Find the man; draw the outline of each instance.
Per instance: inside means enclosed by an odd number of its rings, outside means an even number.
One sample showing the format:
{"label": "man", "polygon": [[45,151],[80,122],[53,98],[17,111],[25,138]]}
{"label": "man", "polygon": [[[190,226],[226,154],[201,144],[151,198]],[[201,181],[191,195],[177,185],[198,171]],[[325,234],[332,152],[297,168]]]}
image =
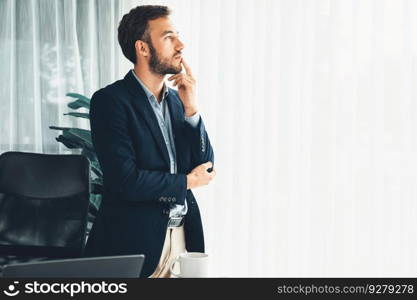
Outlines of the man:
{"label": "man", "polygon": [[[195,96],[195,81],[190,68],[182,56],[183,45],[169,17],[170,11],[166,6],[137,6],[123,17],[118,28],[119,43],[124,54],[135,66],[124,78],[96,92],[91,99],[90,116],[92,139],[103,172],[104,186],[103,200],[97,217],[90,234],[86,248],[86,256],[97,256],[145,254],[145,263],[140,277],[172,277],[169,268],[172,259],[183,252],[204,252],[204,241],[202,224],[198,205],[190,189],[206,185],[214,178],[216,172],[213,168],[213,151],[201,117],[198,112]],[[168,88],[164,81],[166,74],[174,74],[168,78],[179,91]]]}

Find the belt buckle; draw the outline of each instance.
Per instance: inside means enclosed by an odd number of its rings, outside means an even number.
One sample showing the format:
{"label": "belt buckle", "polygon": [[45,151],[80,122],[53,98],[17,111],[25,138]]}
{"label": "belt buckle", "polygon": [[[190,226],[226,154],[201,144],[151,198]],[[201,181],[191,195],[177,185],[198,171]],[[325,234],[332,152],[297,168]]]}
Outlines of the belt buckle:
{"label": "belt buckle", "polygon": [[179,217],[171,217],[168,222],[168,227],[178,227],[182,225],[183,223],[183,217],[181,216]]}

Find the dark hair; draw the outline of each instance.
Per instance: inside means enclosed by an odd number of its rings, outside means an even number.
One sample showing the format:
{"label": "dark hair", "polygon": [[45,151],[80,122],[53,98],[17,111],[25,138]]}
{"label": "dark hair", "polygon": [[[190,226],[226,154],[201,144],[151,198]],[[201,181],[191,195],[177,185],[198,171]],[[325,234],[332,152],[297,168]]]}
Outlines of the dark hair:
{"label": "dark hair", "polygon": [[118,31],[118,40],[124,55],[134,64],[136,64],[137,58],[135,48],[135,43],[138,39],[148,43],[151,42],[150,36],[148,31],[149,27],[148,21],[163,17],[167,17],[171,12],[168,7],[164,6],[150,5],[142,5],[132,9],[129,13],[125,14],[119,24]]}

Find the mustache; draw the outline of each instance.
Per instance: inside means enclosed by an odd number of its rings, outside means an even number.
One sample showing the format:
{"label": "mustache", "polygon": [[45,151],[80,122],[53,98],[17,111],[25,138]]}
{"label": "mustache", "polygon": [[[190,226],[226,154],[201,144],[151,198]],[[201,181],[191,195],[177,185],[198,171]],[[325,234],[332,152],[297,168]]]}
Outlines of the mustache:
{"label": "mustache", "polygon": [[174,56],[174,57],[177,56],[184,54],[181,52],[177,52]]}

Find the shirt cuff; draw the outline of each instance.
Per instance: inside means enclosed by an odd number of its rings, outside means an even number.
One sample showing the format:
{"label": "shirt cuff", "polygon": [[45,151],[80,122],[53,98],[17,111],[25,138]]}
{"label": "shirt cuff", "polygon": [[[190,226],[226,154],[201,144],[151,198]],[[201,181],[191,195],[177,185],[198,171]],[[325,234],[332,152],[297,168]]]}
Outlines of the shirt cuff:
{"label": "shirt cuff", "polygon": [[200,120],[200,115],[198,112],[196,113],[192,116],[189,117],[185,116],[185,121],[189,123],[193,128],[197,127]]}

